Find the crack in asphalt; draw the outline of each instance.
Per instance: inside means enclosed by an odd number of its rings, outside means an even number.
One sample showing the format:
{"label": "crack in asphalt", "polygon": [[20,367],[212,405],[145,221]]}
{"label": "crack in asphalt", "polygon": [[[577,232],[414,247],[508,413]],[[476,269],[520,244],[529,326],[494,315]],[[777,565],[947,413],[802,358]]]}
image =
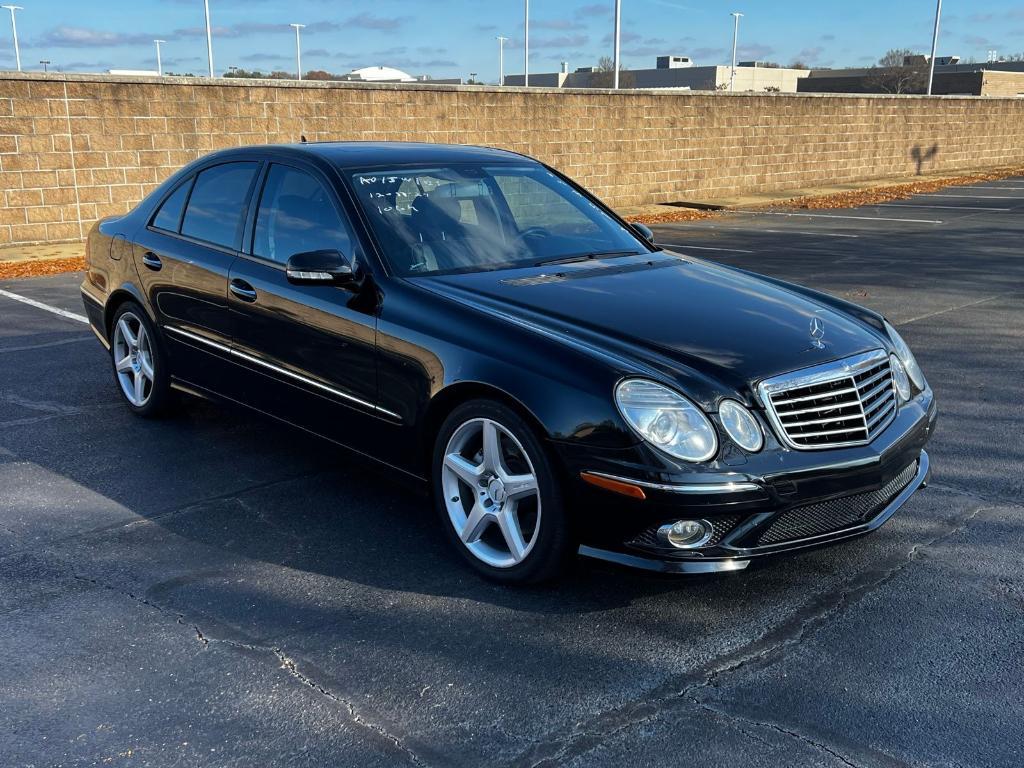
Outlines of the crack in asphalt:
{"label": "crack in asphalt", "polygon": [[774,731],[801,742],[834,758],[850,768],[862,768],[859,764],[853,762],[845,756],[823,743],[810,738],[800,732],[791,730],[771,722],[757,720],[741,716],[731,712],[713,707],[704,702],[691,698],[692,703],[699,708],[727,720],[737,723],[741,722]]}
{"label": "crack in asphalt", "polygon": [[[990,506],[978,506],[951,520],[944,530],[926,540],[913,544],[905,555],[886,567],[861,572],[838,593],[833,592],[820,595],[790,619],[756,640],[671,681],[662,684],[640,699],[598,714],[585,723],[577,724],[570,732],[538,741],[507,765],[511,768],[545,768],[587,753],[612,735],[656,719],[674,708],[693,704],[703,708],[705,703],[698,693],[715,685],[721,677],[755,665],[767,665],[783,657],[786,651],[800,644],[831,617],[852,606],[889,582],[912,564],[924,550],[948,540],[964,529],[983,511],[994,508]],[[817,740],[794,730],[793,736],[817,745]],[[723,710],[723,714],[756,723],[730,710]],[[850,759],[836,752],[836,756],[853,765]],[[779,732],[790,733],[789,729],[777,726]],[[880,757],[872,749],[872,757]]]}
{"label": "crack in asphalt", "polygon": [[364,717],[352,702],[338,695],[299,669],[299,662],[285,653],[279,646],[267,645],[209,636],[196,624],[187,620],[185,614],[170,609],[144,597],[92,578],[72,573],[73,578],[130,599],[173,619],[181,626],[191,628],[197,640],[205,649],[214,643],[259,654],[270,654],[277,660],[280,669],[284,670],[288,675],[320,695],[341,706],[356,725],[371,731],[389,742],[404,754],[413,765],[427,768],[427,764],[397,736],[391,733],[384,727]]}

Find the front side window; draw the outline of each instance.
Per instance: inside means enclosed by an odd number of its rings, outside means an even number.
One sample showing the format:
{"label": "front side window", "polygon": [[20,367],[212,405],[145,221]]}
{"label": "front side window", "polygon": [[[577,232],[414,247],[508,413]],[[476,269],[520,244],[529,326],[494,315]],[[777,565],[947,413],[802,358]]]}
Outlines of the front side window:
{"label": "front side window", "polygon": [[250,187],[259,165],[255,162],[236,162],[216,165],[198,173],[182,222],[181,234],[220,246],[231,248],[236,247]]}
{"label": "front side window", "polygon": [[630,231],[621,225],[569,184],[540,165],[501,165],[459,164],[446,167],[401,168],[352,172],[349,179],[394,272],[403,276],[502,269],[599,254],[644,253],[650,250]]}
{"label": "front side window", "polygon": [[253,241],[253,255],[284,264],[295,254],[319,250],[336,250],[349,258],[353,258],[353,239],[349,228],[337,210],[327,189],[311,174],[289,167],[275,164],[270,167],[260,200]]}

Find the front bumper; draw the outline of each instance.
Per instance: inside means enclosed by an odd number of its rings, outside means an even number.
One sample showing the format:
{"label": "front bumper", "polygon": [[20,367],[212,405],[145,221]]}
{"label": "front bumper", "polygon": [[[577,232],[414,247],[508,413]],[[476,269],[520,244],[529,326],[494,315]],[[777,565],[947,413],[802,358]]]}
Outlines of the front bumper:
{"label": "front bumper", "polygon": [[[884,524],[930,477],[930,462],[925,447],[934,429],[937,412],[930,389],[903,406],[895,421],[869,445],[824,451],[792,451],[775,444],[752,456],[730,455],[700,472],[665,472],[665,466],[626,454],[583,457],[562,453],[569,472],[585,471],[635,483],[644,489],[646,499],[638,501],[580,484],[577,521],[583,534],[580,554],[636,567],[667,573],[705,573],[741,570],[760,558],[821,546],[870,533]],[[680,519],[703,519],[712,525],[716,534],[697,551],[671,548],[654,534],[659,526]]]}

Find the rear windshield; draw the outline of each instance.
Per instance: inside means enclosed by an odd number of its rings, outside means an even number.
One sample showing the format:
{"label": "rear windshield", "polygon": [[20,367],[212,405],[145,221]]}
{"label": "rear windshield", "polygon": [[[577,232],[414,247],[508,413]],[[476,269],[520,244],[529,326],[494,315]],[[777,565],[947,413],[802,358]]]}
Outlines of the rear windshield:
{"label": "rear windshield", "polygon": [[636,236],[588,200],[579,191],[540,165],[485,165],[461,164],[445,167],[402,168],[354,172],[349,175],[356,196],[365,211],[394,273],[405,276],[503,269],[601,253],[643,253],[649,250]]}

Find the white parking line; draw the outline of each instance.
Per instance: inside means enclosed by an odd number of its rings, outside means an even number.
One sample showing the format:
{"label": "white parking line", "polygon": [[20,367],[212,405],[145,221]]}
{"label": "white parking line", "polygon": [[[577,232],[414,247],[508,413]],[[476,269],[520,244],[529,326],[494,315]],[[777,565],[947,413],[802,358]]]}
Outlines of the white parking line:
{"label": "white parking line", "polygon": [[[915,196],[918,197],[946,198],[965,198],[983,200],[1017,200],[1024,201],[1024,197],[1020,196],[973,195],[963,194],[950,194],[928,193],[922,193]],[[1024,193],[1024,188],[1020,190]]]}
{"label": "white parking line", "polygon": [[666,243],[655,243],[658,247],[669,248],[689,249],[717,251],[752,254],[755,251],[750,250],[727,248],[702,246],[674,243],[670,244]]}
{"label": "white parking line", "polygon": [[74,313],[55,307],[37,301],[2,289],[0,289],[0,296],[2,296],[35,307],[69,319],[83,323],[89,323],[88,318],[83,315]]}
{"label": "white parking line", "polygon": [[[820,237],[851,238],[860,238],[860,235],[841,233],[800,231],[794,230],[760,229],[753,231],[777,234],[790,234]],[[719,231],[750,233],[752,230],[748,229],[713,226],[709,226],[708,229],[713,229]]]}
{"label": "white parking line", "polygon": [[818,218],[835,219],[845,219],[871,221],[887,221],[909,223],[943,224],[944,222],[940,220],[927,220],[915,219],[893,218],[874,216],[853,216],[843,215],[815,214],[772,212],[759,212],[753,215],[783,216],[792,217]]}
{"label": "white parking line", "polygon": [[988,211],[1003,212],[1010,211],[1011,208],[977,207],[978,206],[947,206],[927,205],[903,203],[884,203],[877,206],[878,207],[909,208],[940,209],[945,210],[974,211]]}

